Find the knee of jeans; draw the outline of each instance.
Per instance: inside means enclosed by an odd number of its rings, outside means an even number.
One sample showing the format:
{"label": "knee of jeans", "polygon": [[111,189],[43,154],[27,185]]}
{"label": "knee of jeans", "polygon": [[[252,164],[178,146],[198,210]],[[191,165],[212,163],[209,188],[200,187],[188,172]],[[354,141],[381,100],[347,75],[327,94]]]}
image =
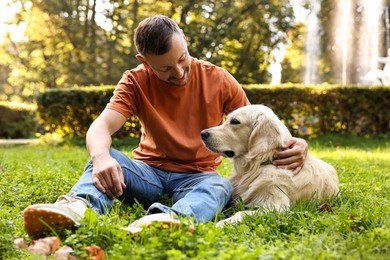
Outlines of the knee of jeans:
{"label": "knee of jeans", "polygon": [[91,160],[89,160],[87,164],[85,166],[83,172],[91,171],[92,172],[93,165]]}
{"label": "knee of jeans", "polygon": [[113,158],[118,159],[123,157],[127,157],[126,158],[128,157],[121,152],[113,148],[110,148],[110,154]]}
{"label": "knee of jeans", "polygon": [[225,197],[231,197],[231,196],[233,192],[233,187],[230,181],[226,178],[220,178],[220,180],[213,185],[213,188],[218,190],[223,194],[227,196]]}
{"label": "knee of jeans", "polygon": [[110,154],[121,166],[122,167],[130,162],[131,160],[128,156],[121,152],[113,148],[110,148]]}
{"label": "knee of jeans", "polygon": [[224,180],[224,185],[229,197],[232,195],[233,191],[233,187],[231,182],[229,181],[231,180],[225,179]]}

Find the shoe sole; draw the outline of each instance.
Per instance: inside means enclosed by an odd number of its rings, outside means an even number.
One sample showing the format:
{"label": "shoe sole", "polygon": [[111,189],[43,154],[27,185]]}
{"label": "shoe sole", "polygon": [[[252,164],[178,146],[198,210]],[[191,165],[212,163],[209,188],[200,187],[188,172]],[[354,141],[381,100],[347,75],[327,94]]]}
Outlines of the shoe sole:
{"label": "shoe sole", "polygon": [[26,231],[29,236],[37,238],[42,237],[52,232],[53,230],[56,231],[75,228],[76,224],[74,220],[64,215],[54,212],[42,209],[31,207],[29,207],[24,210],[24,226]]}

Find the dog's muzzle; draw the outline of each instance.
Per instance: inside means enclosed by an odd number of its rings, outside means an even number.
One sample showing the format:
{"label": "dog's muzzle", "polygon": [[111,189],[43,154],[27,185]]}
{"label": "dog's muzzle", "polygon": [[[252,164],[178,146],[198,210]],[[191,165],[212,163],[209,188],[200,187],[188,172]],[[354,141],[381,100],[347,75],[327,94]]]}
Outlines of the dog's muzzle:
{"label": "dog's muzzle", "polygon": [[203,141],[206,141],[211,135],[209,131],[205,130],[201,131],[201,137]]}
{"label": "dog's muzzle", "polygon": [[205,130],[204,130],[202,131],[201,132],[201,137],[204,144],[207,148],[214,152],[222,155],[226,157],[231,158],[235,156],[235,155],[234,151],[229,150],[227,151],[219,151],[213,147],[212,143],[210,142],[211,134],[209,131]]}

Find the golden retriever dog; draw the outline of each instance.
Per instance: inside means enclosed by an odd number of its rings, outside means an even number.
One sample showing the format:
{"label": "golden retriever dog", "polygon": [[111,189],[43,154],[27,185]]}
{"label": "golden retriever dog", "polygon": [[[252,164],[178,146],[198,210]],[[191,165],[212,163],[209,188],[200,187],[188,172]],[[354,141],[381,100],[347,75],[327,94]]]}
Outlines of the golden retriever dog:
{"label": "golden retriever dog", "polygon": [[240,211],[231,217],[218,222],[217,226],[222,227],[227,223],[233,223],[241,221],[244,216],[257,214],[260,209],[283,211],[289,210],[291,205],[298,201],[304,201],[314,198],[319,201],[331,198],[339,192],[337,172],[331,165],[308,154],[305,160],[304,165],[297,175],[293,175],[291,170],[277,168],[272,163],[274,153],[280,151],[283,141],[291,137],[290,133],[287,128],[279,119],[270,108],[263,105],[250,105],[237,109],[229,114],[222,125],[203,130],[201,135],[204,145],[211,151],[232,159],[234,171],[230,179],[234,188],[233,201],[241,198],[245,206],[254,210]]}

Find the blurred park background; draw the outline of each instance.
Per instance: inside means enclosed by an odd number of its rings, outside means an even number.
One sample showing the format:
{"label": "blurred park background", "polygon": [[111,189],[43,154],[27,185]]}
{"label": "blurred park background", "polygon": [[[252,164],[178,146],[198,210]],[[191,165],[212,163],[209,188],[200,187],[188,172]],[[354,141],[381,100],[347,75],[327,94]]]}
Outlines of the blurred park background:
{"label": "blurred park background", "polygon": [[[58,130],[58,123],[50,120],[75,104],[69,103],[62,109],[54,111],[50,106],[66,102],[58,90],[90,86],[101,90],[103,86],[109,86],[109,94],[124,71],[139,65],[132,39],[134,29],[141,20],[151,15],[162,14],[169,16],[181,26],[188,40],[189,53],[196,58],[207,60],[226,69],[245,87],[261,89],[264,85],[290,93],[285,84],[296,86],[310,86],[308,93],[329,91],[324,86],[332,86],[356,88],[362,91],[362,86],[373,91],[381,91],[374,94],[362,93],[375,104],[385,103],[372,98],[373,96],[385,98],[389,95],[390,75],[390,59],[387,54],[390,49],[390,0],[219,0],[203,1],[185,0],[181,1],[127,0],[118,1],[108,0],[1,0],[0,5],[0,99],[3,117],[2,128],[12,129],[12,123],[28,122],[27,117],[14,114],[14,110],[37,110],[40,126],[39,132]],[[0,133],[1,138],[27,137],[32,134],[21,131],[32,126],[24,125],[18,133]],[[389,132],[388,114],[380,114],[383,125],[382,130],[375,130],[374,133]],[[57,99],[41,96],[55,89]],[[74,113],[88,113],[89,104],[83,104],[81,109]],[[265,102],[258,98],[259,92],[250,96],[251,102]],[[350,130],[336,119],[332,124],[344,130]],[[90,120],[73,118],[64,118],[73,122],[80,121],[89,124]],[[304,109],[316,110],[321,104],[309,104]],[[372,106],[365,101],[353,99],[351,106],[360,103]],[[322,119],[312,114],[306,121]],[[81,101],[72,95],[73,103]],[[299,100],[281,100],[285,102],[299,102]],[[106,98],[101,102],[103,106],[110,94]],[[375,113],[384,109],[380,106]],[[97,112],[90,112],[94,118]],[[295,114],[295,123],[299,120]],[[352,130],[361,129],[361,125]],[[44,117],[51,114],[51,119]],[[332,96],[342,95],[338,92]]]}

